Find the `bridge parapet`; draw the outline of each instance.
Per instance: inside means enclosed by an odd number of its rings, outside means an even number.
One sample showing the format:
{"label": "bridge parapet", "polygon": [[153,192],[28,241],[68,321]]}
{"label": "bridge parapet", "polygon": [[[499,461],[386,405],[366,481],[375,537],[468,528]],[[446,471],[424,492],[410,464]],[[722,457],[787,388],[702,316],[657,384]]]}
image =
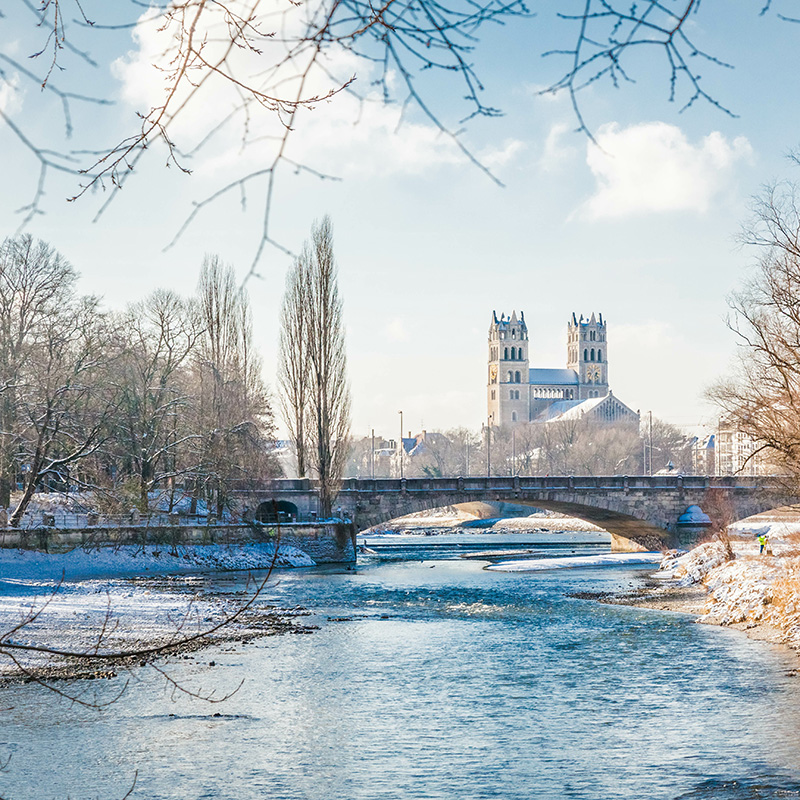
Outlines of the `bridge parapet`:
{"label": "bridge parapet", "polygon": [[[776,491],[786,492],[785,482],[781,478],[725,476],[721,477],[688,475],[684,476],[623,476],[515,476],[387,479],[353,478],[342,481],[341,493],[359,492],[424,492],[502,490],[513,489],[528,490],[591,489],[620,490],[637,489],[662,491],[688,489],[710,489]],[[265,481],[259,489],[259,493],[307,492],[316,490],[317,480],[306,479],[277,479]]]}

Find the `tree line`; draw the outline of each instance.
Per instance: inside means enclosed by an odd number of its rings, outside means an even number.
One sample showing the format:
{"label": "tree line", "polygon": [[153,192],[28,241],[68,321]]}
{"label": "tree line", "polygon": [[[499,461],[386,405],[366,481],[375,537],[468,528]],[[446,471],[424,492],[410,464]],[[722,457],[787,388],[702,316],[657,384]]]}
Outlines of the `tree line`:
{"label": "tree line", "polygon": [[[671,462],[676,472],[690,473],[694,471],[693,439],[675,426],[656,418],[641,427],[630,423],[610,424],[584,417],[566,420],[498,427],[476,431],[461,427],[443,431],[427,431],[418,437],[418,445],[413,454],[404,456],[404,476],[409,477],[454,477],[470,475],[533,475],[637,475],[666,468]],[[397,454],[389,443],[375,440],[373,453],[373,437],[365,437],[353,442],[346,470],[348,477],[397,477]]]}
{"label": "tree line", "polygon": [[18,525],[37,488],[92,490],[95,504],[108,511],[149,510],[156,504],[171,511],[181,494],[189,494],[194,509],[201,500],[220,515],[228,503],[231,491],[254,479],[277,475],[279,469],[273,452],[274,422],[268,391],[261,374],[261,361],[253,343],[250,306],[246,292],[236,282],[233,270],[214,255],[204,259],[195,295],[187,298],[161,288],[122,311],[105,310],[97,298],[77,292],[77,271],[54,247],[27,234],[5,239],[0,246],[0,506],[11,509],[10,524]]}

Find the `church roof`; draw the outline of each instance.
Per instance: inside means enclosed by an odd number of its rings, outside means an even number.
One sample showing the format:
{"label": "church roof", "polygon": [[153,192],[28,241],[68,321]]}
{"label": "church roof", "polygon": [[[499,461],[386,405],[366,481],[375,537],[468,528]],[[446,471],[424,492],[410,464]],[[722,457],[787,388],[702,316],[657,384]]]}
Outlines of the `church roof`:
{"label": "church roof", "polygon": [[537,418],[536,422],[548,422],[556,419],[563,420],[579,418],[602,402],[606,398],[592,398],[584,400],[563,400],[557,401],[547,406]]}
{"label": "church roof", "polygon": [[631,409],[611,393],[602,397],[592,398],[582,400],[564,400],[553,403],[543,410],[536,420],[538,422],[544,422],[574,420],[580,419],[586,414],[597,410],[604,405],[614,406],[630,415],[631,420],[638,419],[638,414]]}
{"label": "church roof", "polygon": [[578,376],[575,370],[568,369],[531,368],[529,371],[529,383],[532,385],[577,385],[579,382]]}

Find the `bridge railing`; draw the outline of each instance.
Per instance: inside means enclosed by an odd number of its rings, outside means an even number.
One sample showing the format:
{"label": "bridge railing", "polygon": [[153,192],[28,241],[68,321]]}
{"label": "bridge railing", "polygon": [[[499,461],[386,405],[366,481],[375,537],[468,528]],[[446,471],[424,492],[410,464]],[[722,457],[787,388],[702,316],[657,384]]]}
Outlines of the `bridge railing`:
{"label": "bridge railing", "polygon": [[[456,492],[491,491],[596,489],[611,490],[661,490],[721,488],[732,489],[757,489],[780,488],[780,479],[764,477],[683,475],[627,476],[482,476],[439,478],[354,478],[343,480],[341,493]],[[316,491],[316,481],[308,479],[276,479],[264,482],[258,491],[262,494],[309,493]]]}

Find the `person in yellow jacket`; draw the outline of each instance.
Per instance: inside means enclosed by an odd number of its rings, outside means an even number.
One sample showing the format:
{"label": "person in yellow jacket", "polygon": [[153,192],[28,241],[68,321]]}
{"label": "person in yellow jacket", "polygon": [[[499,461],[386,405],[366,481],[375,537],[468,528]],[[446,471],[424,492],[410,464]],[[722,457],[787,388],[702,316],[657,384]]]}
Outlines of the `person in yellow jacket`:
{"label": "person in yellow jacket", "polygon": [[763,554],[767,546],[768,542],[768,538],[766,534],[761,534],[758,536],[758,540],[760,547],[760,554]]}

